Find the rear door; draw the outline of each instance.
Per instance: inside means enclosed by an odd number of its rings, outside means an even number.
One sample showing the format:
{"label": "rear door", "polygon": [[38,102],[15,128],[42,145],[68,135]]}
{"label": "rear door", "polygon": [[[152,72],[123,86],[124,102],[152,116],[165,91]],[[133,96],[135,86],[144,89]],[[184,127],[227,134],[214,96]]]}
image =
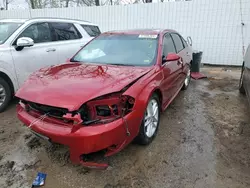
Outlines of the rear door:
{"label": "rear door", "polygon": [[[162,84],[163,94],[163,99],[164,105],[168,103],[172,98],[177,91],[177,83],[179,72],[178,73],[179,67],[178,62],[176,61],[172,61],[170,62],[165,62],[162,64],[164,77]],[[176,49],[172,38],[169,33],[166,33],[163,38],[163,50],[162,55],[163,59],[165,59],[169,53],[176,53]]]}
{"label": "rear door", "polygon": [[77,28],[73,23],[59,22],[51,22],[50,25],[53,35],[54,39],[55,37],[55,42],[54,44],[57,49],[57,51],[58,59],[59,63],[65,63],[67,59],[72,57],[79,49],[80,51],[81,46],[87,42],[82,40],[84,40],[84,39],[82,35]]}
{"label": "rear door", "polygon": [[176,81],[176,85],[177,89],[180,89],[180,86],[181,88],[186,77],[186,75],[184,73],[185,67],[187,64],[187,52],[182,41],[181,37],[176,33],[171,33],[171,35],[173,39],[176,49],[177,54],[182,58],[178,61],[177,62],[178,67],[177,74],[178,79]]}

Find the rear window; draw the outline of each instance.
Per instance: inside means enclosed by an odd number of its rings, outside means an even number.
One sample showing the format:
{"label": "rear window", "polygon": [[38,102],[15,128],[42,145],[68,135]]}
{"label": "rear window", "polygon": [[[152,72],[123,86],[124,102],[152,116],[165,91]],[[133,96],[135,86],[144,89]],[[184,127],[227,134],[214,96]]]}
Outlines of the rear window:
{"label": "rear window", "polygon": [[81,25],[85,31],[90,35],[88,36],[95,37],[101,34],[101,33],[98,26],[86,25]]}
{"label": "rear window", "polygon": [[51,26],[55,34],[55,37],[57,41],[70,40],[78,39],[82,38],[81,34],[79,32],[73,24],[69,23],[51,23]]}

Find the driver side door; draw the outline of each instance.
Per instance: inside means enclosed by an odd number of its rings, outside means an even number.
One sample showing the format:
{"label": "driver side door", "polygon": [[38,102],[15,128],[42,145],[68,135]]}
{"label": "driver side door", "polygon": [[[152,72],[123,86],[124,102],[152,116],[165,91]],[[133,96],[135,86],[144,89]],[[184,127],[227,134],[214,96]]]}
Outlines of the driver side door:
{"label": "driver side door", "polygon": [[[11,52],[16,71],[19,86],[21,86],[28,77],[32,73],[44,67],[51,65],[58,64],[57,48],[54,45],[53,39],[49,24],[50,23],[42,22],[40,23],[35,23],[27,27],[17,38],[11,48]],[[34,46],[29,47],[25,47],[19,51],[16,47],[16,40],[21,37],[28,37],[34,40]]]}
{"label": "driver side door", "polygon": [[[178,90],[177,86],[178,84],[177,83],[180,69],[179,62],[177,61],[170,61],[168,62],[163,62],[162,65],[163,73],[164,77],[162,83],[163,99],[164,106],[168,104],[174,96]],[[170,34],[168,33],[166,33],[163,38],[163,47],[162,58],[165,60],[169,53],[176,53],[176,48],[173,40]]]}

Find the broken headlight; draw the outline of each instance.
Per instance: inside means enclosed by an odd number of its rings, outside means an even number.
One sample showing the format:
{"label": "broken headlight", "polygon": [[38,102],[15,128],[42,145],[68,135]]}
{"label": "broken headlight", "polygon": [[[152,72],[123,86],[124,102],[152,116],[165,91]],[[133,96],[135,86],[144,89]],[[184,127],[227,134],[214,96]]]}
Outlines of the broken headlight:
{"label": "broken headlight", "polygon": [[119,93],[114,93],[112,94],[106,95],[95,99],[88,102],[84,105],[82,107],[79,112],[83,121],[83,124],[102,123],[113,121],[124,116],[130,112],[132,111],[135,102],[135,98],[126,95],[122,95]]}

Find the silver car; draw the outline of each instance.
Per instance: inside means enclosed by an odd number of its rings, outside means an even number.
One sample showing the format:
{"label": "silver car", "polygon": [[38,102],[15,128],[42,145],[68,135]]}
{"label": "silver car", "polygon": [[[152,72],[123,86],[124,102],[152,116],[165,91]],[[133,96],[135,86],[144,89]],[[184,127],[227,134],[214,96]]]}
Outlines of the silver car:
{"label": "silver car", "polygon": [[66,59],[71,57],[83,46],[89,41],[100,34],[99,27],[95,24],[86,21],[66,19],[48,18],[36,18],[27,20],[19,19],[8,19],[0,20],[0,113],[6,108],[12,97],[19,88],[31,73],[43,67],[50,66],[53,64],[65,63]]}

